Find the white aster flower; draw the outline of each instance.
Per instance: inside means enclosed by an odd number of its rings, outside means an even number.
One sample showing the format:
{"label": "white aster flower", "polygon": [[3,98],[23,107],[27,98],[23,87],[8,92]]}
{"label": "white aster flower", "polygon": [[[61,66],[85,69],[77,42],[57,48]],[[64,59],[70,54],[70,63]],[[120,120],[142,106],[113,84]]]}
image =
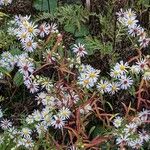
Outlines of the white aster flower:
{"label": "white aster flower", "polygon": [[138,35],[141,29],[140,25],[135,24],[137,25],[129,27],[128,33],[132,36],[134,37]]}
{"label": "white aster flower", "polygon": [[129,140],[129,134],[125,134],[125,135],[120,134],[118,138],[117,136],[116,143],[117,144],[127,145],[127,143]]}
{"label": "white aster flower", "polygon": [[45,124],[44,122],[40,122],[42,123],[37,123],[39,124],[35,125],[36,130],[39,135],[40,136],[46,132],[48,128]]}
{"label": "white aster flower", "polygon": [[28,124],[32,124],[34,121],[34,119],[32,115],[28,115],[26,118],[27,125]]}
{"label": "white aster flower", "polygon": [[149,114],[150,116],[150,111],[148,110],[144,110],[140,112],[139,111],[138,116],[141,120],[141,121],[145,122],[143,121],[147,121]]}
{"label": "white aster flower", "polygon": [[115,67],[113,68],[118,71],[122,74],[125,74],[127,71],[128,73],[127,68],[129,68],[127,61],[126,63],[123,63],[123,61],[118,62],[120,63],[116,63]]}
{"label": "white aster flower", "polygon": [[39,89],[39,84],[35,82],[32,82],[28,84],[27,87],[30,91],[32,93],[36,93]]}
{"label": "white aster flower", "polygon": [[102,94],[109,92],[110,92],[109,82],[105,80],[100,80],[100,81],[97,86],[97,88],[100,92]]}
{"label": "white aster flower", "polygon": [[28,52],[33,52],[37,47],[37,43],[32,40],[34,39],[29,38],[27,39],[23,42],[22,43],[24,50],[26,50]]}
{"label": "white aster flower", "polygon": [[28,61],[22,62],[24,61],[20,61],[19,66],[20,69],[19,70],[22,74],[27,75],[29,74],[27,73],[32,73],[34,70],[34,64]]}
{"label": "white aster flower", "polygon": [[77,57],[84,57],[87,53],[83,44],[77,43],[79,44],[74,44],[74,47],[72,48],[73,52],[77,54]]}
{"label": "white aster flower", "polygon": [[35,25],[35,24],[31,22],[27,24],[27,27],[25,24],[25,27],[28,33],[32,36],[36,36],[38,33],[37,25]]}
{"label": "white aster flower", "polygon": [[125,17],[130,18],[134,18],[135,20],[136,16],[136,13],[135,12],[131,10],[131,8],[125,11]]}
{"label": "white aster flower", "polygon": [[117,17],[120,18],[124,18],[125,17],[125,13],[122,8],[121,8],[119,12],[116,13]]}
{"label": "white aster flower", "polygon": [[118,82],[113,82],[108,85],[109,87],[110,92],[109,90],[110,94],[115,94],[117,91],[118,93],[118,91],[120,88],[119,89],[120,85]]}
{"label": "white aster flower", "polygon": [[133,134],[137,129],[137,124],[135,123],[129,123],[129,124],[125,126],[124,132],[127,133]]}
{"label": "white aster flower", "polygon": [[2,5],[6,6],[12,3],[12,0],[0,0],[0,6],[4,6]]}
{"label": "white aster flower", "polygon": [[35,110],[32,115],[35,121],[41,121],[42,117],[42,116],[39,110]]}
{"label": "white aster flower", "polygon": [[44,109],[43,107],[41,114],[44,119],[48,114],[49,116],[50,110],[50,108],[49,107],[45,107]]}
{"label": "white aster flower", "polygon": [[131,77],[126,77],[128,76],[124,75],[122,77],[121,75],[120,81],[121,87],[120,85],[121,89],[127,90],[126,89],[130,87],[131,87],[132,83],[133,85],[133,79],[132,81]]}
{"label": "white aster flower", "polygon": [[27,32],[23,30],[20,30],[16,32],[18,39],[23,43],[30,39],[31,39],[31,38],[28,32]]}
{"label": "white aster flower", "polygon": [[149,81],[150,81],[150,69],[149,71],[145,71],[143,75],[143,79]]}
{"label": "white aster flower", "polygon": [[138,64],[139,70],[143,72],[147,65],[147,60],[146,59],[142,59],[137,62],[136,61],[137,66]]}
{"label": "white aster flower", "polygon": [[48,28],[51,34],[52,33],[58,33],[58,29],[56,28],[58,28],[56,23],[50,23],[52,24],[48,24]]}
{"label": "white aster flower", "polygon": [[42,100],[46,98],[47,94],[45,92],[41,92],[37,94],[36,99],[38,102],[38,103],[42,102]]}
{"label": "white aster flower", "polygon": [[63,127],[65,124],[65,122],[62,118],[55,115],[55,117],[54,115],[51,123],[51,124],[55,129],[59,128],[58,129],[64,128]]}
{"label": "white aster flower", "polygon": [[65,119],[69,119],[70,115],[71,115],[71,111],[67,108],[64,107],[60,109],[58,115],[60,117],[65,120]]}
{"label": "white aster flower", "polygon": [[133,17],[129,17],[131,18],[125,18],[125,20],[124,21],[126,26],[130,28],[134,26],[136,26],[137,22],[138,24],[138,20],[137,20]]}
{"label": "white aster flower", "polygon": [[89,78],[90,82],[95,82],[93,83],[97,82],[99,76],[100,70],[99,70],[92,68],[91,69],[86,71],[87,73],[87,77]]}
{"label": "white aster flower", "polygon": [[25,137],[24,140],[24,144],[23,145],[28,149],[33,149],[34,143],[31,137]]}
{"label": "white aster flower", "polygon": [[113,78],[120,78],[121,77],[121,73],[123,73],[119,70],[117,70],[114,68],[115,69],[111,69],[110,76]]}
{"label": "white aster flower", "polygon": [[88,79],[87,74],[83,73],[82,72],[78,78],[78,83],[84,87],[86,87],[88,90],[89,88],[94,86],[94,83],[92,82],[90,82],[89,77]]}
{"label": "white aster flower", "polygon": [[134,74],[139,74],[140,73],[140,69],[138,65],[132,65],[130,68],[131,72]]}
{"label": "white aster flower", "polygon": [[139,132],[139,139],[140,137],[141,141],[146,141],[147,143],[150,139],[150,134],[149,134],[144,130],[141,131],[143,132]]}
{"label": "white aster flower", "polygon": [[141,38],[145,38],[146,37],[146,33],[142,27],[141,27],[138,33],[136,34]]}
{"label": "white aster flower", "polygon": [[11,121],[7,119],[3,119],[0,123],[1,128],[4,130],[6,130],[10,128],[11,126],[12,128],[12,122]]}
{"label": "white aster flower", "polygon": [[130,141],[129,140],[128,145],[134,149],[140,149],[143,145],[143,140],[139,139],[135,139],[137,140]]}
{"label": "white aster flower", "polygon": [[41,38],[42,36],[42,38],[45,37],[46,34],[47,36],[50,32],[49,29],[49,25],[45,22],[41,24],[39,28],[38,32]]}
{"label": "white aster flower", "polygon": [[22,127],[21,134],[22,136],[26,137],[30,137],[30,136],[32,132],[32,130],[26,127],[24,127],[23,129]]}
{"label": "white aster flower", "polygon": [[143,37],[145,38],[141,37],[143,38],[139,37],[141,38],[138,40],[140,44],[140,46],[145,47],[147,47],[150,43],[150,38]]}
{"label": "white aster flower", "polygon": [[116,128],[120,127],[123,121],[123,118],[119,116],[118,116],[113,120],[113,124]]}

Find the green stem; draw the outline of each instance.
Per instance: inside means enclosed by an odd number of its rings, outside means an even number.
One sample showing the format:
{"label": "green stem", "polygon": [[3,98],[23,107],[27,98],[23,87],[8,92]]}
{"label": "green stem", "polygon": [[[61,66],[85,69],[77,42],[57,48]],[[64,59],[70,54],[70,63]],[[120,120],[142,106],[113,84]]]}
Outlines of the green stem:
{"label": "green stem", "polygon": [[47,0],[48,4],[48,8],[49,14],[51,10],[50,9],[50,4],[49,0]]}

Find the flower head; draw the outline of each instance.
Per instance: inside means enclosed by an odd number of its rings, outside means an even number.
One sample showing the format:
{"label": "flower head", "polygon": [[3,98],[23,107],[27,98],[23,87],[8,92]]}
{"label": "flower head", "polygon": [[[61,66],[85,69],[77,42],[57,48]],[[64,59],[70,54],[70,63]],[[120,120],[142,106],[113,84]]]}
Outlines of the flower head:
{"label": "flower head", "polygon": [[79,44],[74,44],[74,47],[72,48],[73,52],[77,54],[77,57],[84,57],[87,53],[83,44],[77,43]]}

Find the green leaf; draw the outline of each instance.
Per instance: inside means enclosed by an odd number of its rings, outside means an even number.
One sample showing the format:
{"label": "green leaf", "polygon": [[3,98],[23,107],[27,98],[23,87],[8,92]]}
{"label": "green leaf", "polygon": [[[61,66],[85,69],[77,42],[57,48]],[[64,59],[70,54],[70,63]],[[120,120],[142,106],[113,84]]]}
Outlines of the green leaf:
{"label": "green leaf", "polygon": [[131,86],[131,87],[129,91],[130,94],[135,97],[136,90],[134,86]]}
{"label": "green leaf", "polygon": [[111,54],[113,53],[113,49],[112,42],[111,44],[110,42],[104,43],[101,41],[96,37],[87,37],[85,41],[85,46],[87,47],[88,53],[88,54],[92,54],[97,50],[99,50],[102,55]]}
{"label": "green leaf", "polygon": [[95,130],[96,126],[94,126],[90,129],[89,134],[90,136],[94,130]]}
{"label": "green leaf", "polygon": [[138,3],[140,6],[141,4],[148,8],[149,6],[150,8],[150,5],[149,0],[139,0]]}
{"label": "green leaf", "polygon": [[42,0],[35,0],[34,3],[34,5],[33,5],[35,9],[40,10],[42,9],[41,5],[42,7]]}
{"label": "green leaf", "polygon": [[49,0],[50,8],[50,13],[54,14],[57,8],[57,0]]}
{"label": "green leaf", "polygon": [[102,126],[98,125],[94,128],[94,129],[92,133],[92,136],[95,137],[99,135],[102,135],[103,131],[104,130]]}
{"label": "green leaf", "polygon": [[2,67],[0,67],[0,72],[10,77],[11,77],[11,76],[8,71],[8,70]]}
{"label": "green leaf", "polygon": [[108,104],[112,111],[113,111],[113,107],[110,102],[107,101],[106,103]]}
{"label": "green leaf", "polygon": [[18,71],[15,75],[13,81],[14,84],[19,87],[19,86],[23,84],[23,74],[22,74]]}
{"label": "green leaf", "polygon": [[54,14],[55,10],[56,12],[57,6],[57,0],[35,0],[34,5],[34,6],[37,10],[49,12],[52,14]]}
{"label": "green leaf", "polygon": [[23,52],[19,49],[14,49],[9,52],[14,56],[17,55],[21,55]]}
{"label": "green leaf", "polygon": [[86,36],[89,34],[89,30],[88,29],[85,25],[81,25],[79,30],[76,30],[75,35],[75,37],[79,37]]}
{"label": "green leaf", "polygon": [[67,25],[65,25],[64,28],[65,31],[73,34],[75,33],[75,25],[71,24]]}
{"label": "green leaf", "polygon": [[43,11],[47,11],[48,12],[49,11],[48,2],[47,0],[36,0],[34,3],[34,7],[38,10]]}

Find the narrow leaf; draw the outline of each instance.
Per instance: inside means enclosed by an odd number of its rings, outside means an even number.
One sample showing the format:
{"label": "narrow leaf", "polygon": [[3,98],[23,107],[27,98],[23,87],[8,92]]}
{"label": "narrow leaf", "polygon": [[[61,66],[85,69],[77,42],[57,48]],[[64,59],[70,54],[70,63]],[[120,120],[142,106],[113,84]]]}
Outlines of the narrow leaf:
{"label": "narrow leaf", "polygon": [[14,84],[19,87],[19,86],[23,84],[23,75],[18,71],[15,75],[13,81]]}
{"label": "narrow leaf", "polygon": [[10,77],[11,77],[11,76],[8,71],[8,70],[2,67],[0,67],[0,72]]}

